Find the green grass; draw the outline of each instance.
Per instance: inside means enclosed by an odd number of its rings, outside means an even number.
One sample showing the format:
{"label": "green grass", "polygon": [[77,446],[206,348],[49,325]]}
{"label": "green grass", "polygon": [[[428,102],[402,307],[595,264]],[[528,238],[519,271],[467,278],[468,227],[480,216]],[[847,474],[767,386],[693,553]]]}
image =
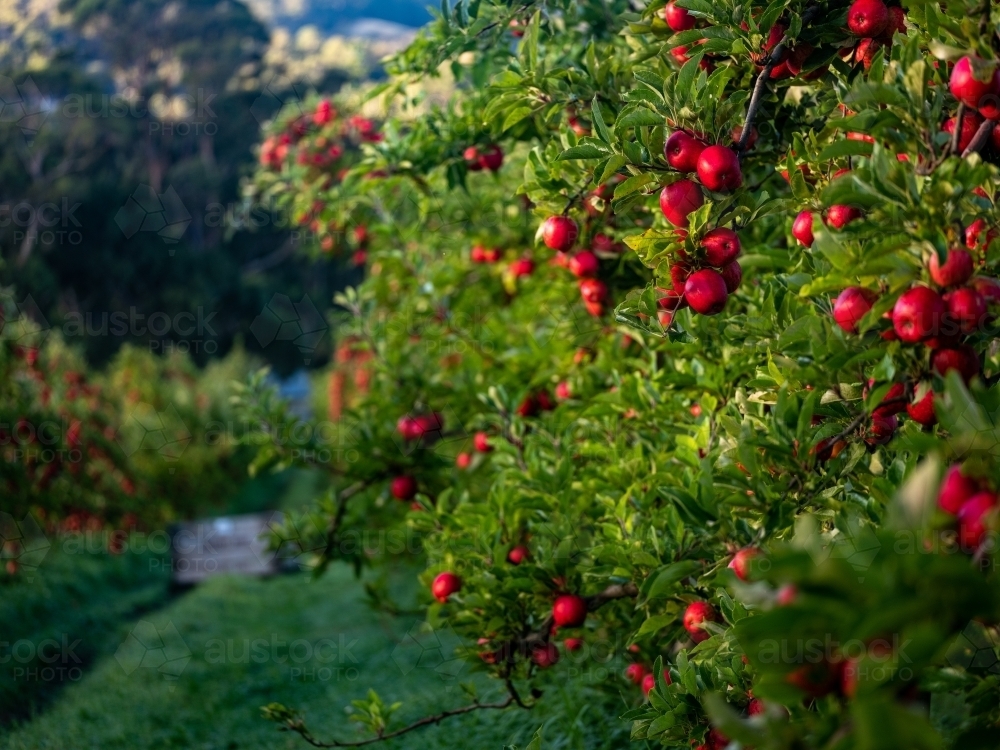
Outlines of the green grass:
{"label": "green grass", "polygon": [[[308,748],[307,743],[260,718],[260,706],[274,701],[302,710],[318,737],[357,738],[362,735],[343,709],[373,687],[387,703],[403,701],[393,727],[469,702],[458,683],[472,683],[485,701],[501,697],[497,684],[478,671],[479,663],[465,662],[457,680],[447,681],[434,671],[435,661],[413,665],[413,650],[393,651],[423,619],[415,615],[391,617],[370,608],[363,585],[345,565],[334,566],[318,581],[299,573],[267,579],[216,577],[181,595],[168,593],[166,569],[147,555],[66,554],[56,543],[32,581],[20,580],[0,589],[0,750],[191,748],[201,750]],[[550,672],[551,682],[535,710],[481,711],[458,717],[380,745],[385,750],[524,747],[539,726],[545,725],[543,748],[595,748],[628,747],[628,727],[614,718],[624,707],[621,699],[569,677],[563,662]],[[152,666],[139,666],[128,673],[115,654],[140,622],[151,623],[160,633],[172,625],[191,656],[177,677],[171,680]],[[72,679],[47,681],[12,670],[47,666],[4,660],[3,642],[61,640],[65,633],[81,661]],[[303,505],[316,493],[316,476],[293,471],[277,479],[251,482],[226,504],[231,513]],[[391,598],[407,607],[416,600],[416,569],[401,563],[384,579]],[[603,685],[621,686],[622,682],[594,667]],[[243,658],[245,641],[269,644]],[[297,641],[298,663],[288,658],[288,644]],[[271,642],[284,643],[271,658]],[[304,661],[306,643],[315,653]]]}
{"label": "green grass", "polygon": [[[193,655],[176,680],[168,680],[154,668],[140,667],[128,675],[109,649],[80,680],[67,686],[41,715],[0,737],[0,747],[21,750],[48,748],[192,748],[217,750],[308,747],[296,736],[278,733],[274,725],[260,719],[259,707],[274,700],[304,710],[317,735],[350,738],[358,731],[347,719],[343,707],[372,687],[388,701],[405,701],[398,715],[400,724],[468,701],[459,688],[427,668],[417,666],[405,673],[393,658],[393,650],[418,617],[390,618],[375,612],[365,603],[362,585],[345,566],[336,566],[317,582],[298,574],[266,580],[217,576],[158,611],[141,616],[161,630],[172,623]],[[547,724],[544,747],[603,748],[627,745],[626,726],[607,717],[620,709],[600,694],[552,685],[534,711],[476,712],[383,744],[387,750],[483,747],[499,748],[506,744],[525,745],[538,725]],[[332,648],[301,664],[271,659],[241,661],[244,639],[290,643],[299,639],[314,645],[325,639],[349,649],[337,659]],[[495,694],[496,685],[466,664],[458,680],[475,682],[486,698]],[[400,570],[390,578],[393,593],[404,599],[412,592],[412,571]],[[118,642],[124,640],[134,623],[120,626]]]}

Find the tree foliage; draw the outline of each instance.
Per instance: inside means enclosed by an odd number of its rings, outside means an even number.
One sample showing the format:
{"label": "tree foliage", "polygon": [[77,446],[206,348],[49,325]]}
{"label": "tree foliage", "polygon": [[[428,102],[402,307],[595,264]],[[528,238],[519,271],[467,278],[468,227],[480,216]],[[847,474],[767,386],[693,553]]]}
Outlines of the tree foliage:
{"label": "tree foliage", "polygon": [[[365,226],[367,278],[339,300],[339,332],[368,386],[341,423],[340,452],[319,463],[330,471],[331,493],[297,526],[301,548],[319,568],[338,557],[368,563],[374,555],[347,543],[353,530],[397,525],[417,534],[427,558],[428,622],[454,628],[514,705],[530,709],[582,647],[611,642],[632,665],[606,688],[626,695],[633,739],[664,746],[788,748],[995,747],[998,739],[996,630],[1000,609],[994,568],[998,421],[995,252],[998,136],[994,126],[999,15],[989,4],[956,0],[888,8],[878,0],[742,2],[472,2],[451,5],[387,66],[391,78],[373,92],[398,104],[346,173],[296,164],[293,151],[258,176],[258,184],[282,176],[286,199],[310,207],[320,226]],[[456,81],[455,97],[439,107],[420,103],[413,86],[447,69]],[[279,433],[290,419],[252,382],[242,396],[245,406]],[[320,744],[294,710],[272,704],[268,717]],[[259,467],[304,460],[277,442],[261,449]],[[366,710],[376,739],[389,731],[374,696]],[[306,126],[296,148],[308,150],[323,133]]]}

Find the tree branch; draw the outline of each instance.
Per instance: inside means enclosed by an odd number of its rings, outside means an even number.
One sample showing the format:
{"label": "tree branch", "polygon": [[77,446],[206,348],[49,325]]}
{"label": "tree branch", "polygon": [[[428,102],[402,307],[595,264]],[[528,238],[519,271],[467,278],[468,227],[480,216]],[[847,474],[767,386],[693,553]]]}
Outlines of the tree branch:
{"label": "tree branch", "polygon": [[375,737],[364,740],[347,742],[336,740],[322,741],[313,736],[301,719],[290,720],[285,723],[284,730],[297,732],[306,742],[315,747],[323,748],[338,747],[360,747],[391,739],[432,724],[436,724],[448,718],[479,710],[499,710],[504,709],[515,703],[524,706],[514,693],[509,693],[507,698],[503,701],[495,703],[481,703],[477,701],[471,704],[420,719],[400,729],[387,734],[381,734]]}
{"label": "tree branch", "polygon": [[[786,49],[787,33],[772,50],[764,67],[758,74],[753,86],[751,97],[743,127],[736,149],[739,159],[743,158],[750,135],[759,107],[765,85],[770,76],[773,69],[779,62],[784,54]],[[802,26],[804,27],[810,23],[819,10],[817,5],[806,10],[802,15]]]}
{"label": "tree branch", "polygon": [[958,154],[959,150],[959,145],[962,127],[965,111],[965,104],[960,101],[955,118],[955,124],[949,146],[942,156],[942,160],[950,153]]}
{"label": "tree branch", "polygon": [[962,152],[961,157],[965,158],[974,153],[978,153],[984,146],[995,123],[993,120],[986,119],[979,127],[973,138],[970,142],[966,149]]}
{"label": "tree branch", "polygon": [[736,149],[739,159],[743,158],[757,112],[759,108],[764,87],[773,69],[785,48],[783,39],[772,51],[764,67],[758,74],[753,87],[751,97],[743,127]]}

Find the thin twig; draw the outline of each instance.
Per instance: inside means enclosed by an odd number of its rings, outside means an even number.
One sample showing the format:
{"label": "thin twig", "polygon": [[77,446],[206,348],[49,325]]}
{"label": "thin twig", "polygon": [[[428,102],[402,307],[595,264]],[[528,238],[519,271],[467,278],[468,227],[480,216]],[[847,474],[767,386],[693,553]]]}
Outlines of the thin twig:
{"label": "thin twig", "polygon": [[963,159],[974,153],[978,153],[984,146],[995,124],[994,121],[987,119],[980,125],[973,138],[961,155]]}
{"label": "thin twig", "polygon": [[948,150],[941,156],[945,157],[950,153],[955,154],[959,153],[959,145],[965,111],[965,105],[960,101],[955,118],[955,124]]}
{"label": "thin twig", "polygon": [[756,115],[760,105],[760,101],[766,82],[769,78],[780,54],[783,54],[785,48],[783,40],[772,51],[763,69],[759,72],[754,84],[751,97],[743,127],[736,150],[741,160],[744,155]]}
{"label": "thin twig", "polygon": [[436,724],[450,717],[480,710],[497,709],[504,709],[516,702],[521,705],[519,699],[516,701],[514,694],[509,694],[506,700],[496,703],[483,703],[475,702],[457,709],[447,710],[435,715],[425,717],[393,732],[364,740],[349,742],[334,740],[324,742],[315,738],[302,723],[289,725],[287,729],[297,732],[306,742],[315,747],[323,748],[338,747],[359,747],[391,739],[410,732],[427,725]]}
{"label": "thin twig", "polygon": [[[766,82],[770,77],[772,71],[784,55],[786,48],[787,34],[785,34],[771,52],[764,67],[758,74],[753,86],[751,97],[740,138],[736,148],[739,159],[743,158],[760,102]],[[810,23],[819,10],[817,5],[806,10],[802,15],[802,26],[804,27]]]}
{"label": "thin twig", "polygon": [[565,216],[576,201],[577,201],[588,191],[588,187],[584,186],[577,191],[574,195],[569,198],[568,202],[562,212],[562,215]]}

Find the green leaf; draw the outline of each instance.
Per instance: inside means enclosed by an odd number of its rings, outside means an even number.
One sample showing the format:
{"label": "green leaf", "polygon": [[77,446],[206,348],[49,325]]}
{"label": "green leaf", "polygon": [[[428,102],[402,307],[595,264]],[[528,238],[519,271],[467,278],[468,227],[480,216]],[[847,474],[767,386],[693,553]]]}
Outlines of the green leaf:
{"label": "green leaf", "polygon": [[626,165],[627,161],[624,156],[617,154],[613,154],[606,163],[603,171],[597,180],[598,185],[604,184],[623,167]]}
{"label": "green leaf", "polygon": [[872,152],[873,144],[858,140],[849,139],[845,139],[837,141],[823,149],[816,157],[816,161],[824,162],[833,159],[849,156],[870,156]]}
{"label": "green leaf", "polygon": [[502,131],[506,131],[514,125],[523,120],[531,115],[533,111],[530,107],[523,106],[515,109],[508,113],[504,120],[502,127]]}
{"label": "green leaf", "polygon": [[645,636],[654,634],[660,630],[671,625],[675,621],[674,617],[666,615],[656,615],[646,619],[640,627],[635,636],[635,639],[639,639]]}
{"label": "green leaf", "polygon": [[556,160],[561,161],[599,158],[605,156],[607,152],[600,149],[592,145],[579,145],[570,148],[560,154]]}
{"label": "green leaf", "polygon": [[628,178],[617,186],[614,193],[614,198],[619,199],[637,192],[641,190],[648,185],[659,182],[655,174],[647,172]]}
{"label": "green leaf", "polygon": [[491,80],[490,85],[500,88],[512,88],[521,85],[524,78],[513,71],[508,69],[498,74]]}
{"label": "green leaf", "polygon": [[595,129],[599,137],[606,143],[610,144],[612,140],[609,132],[602,115],[596,95],[592,101],[592,116]]}
{"label": "green leaf", "polygon": [[661,125],[665,122],[663,116],[644,107],[640,107],[615,120],[615,130],[619,132],[624,128],[654,126]]}
{"label": "green leaf", "polygon": [[653,583],[648,592],[648,598],[651,599],[668,594],[680,580],[700,570],[701,565],[698,561],[689,560],[670,564],[660,569],[657,573]]}

